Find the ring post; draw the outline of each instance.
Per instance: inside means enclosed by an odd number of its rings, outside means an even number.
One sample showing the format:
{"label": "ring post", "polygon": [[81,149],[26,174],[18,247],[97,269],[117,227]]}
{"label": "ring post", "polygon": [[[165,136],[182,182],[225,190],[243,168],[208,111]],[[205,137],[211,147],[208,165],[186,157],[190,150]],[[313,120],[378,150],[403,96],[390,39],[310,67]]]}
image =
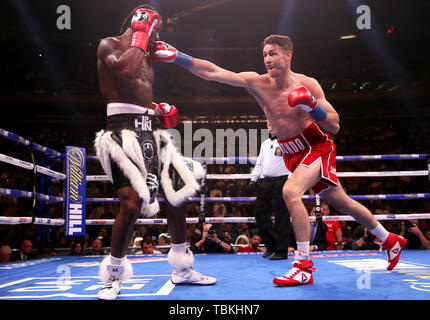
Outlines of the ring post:
{"label": "ring post", "polygon": [[430,155],[427,155],[427,167],[428,171],[429,183],[429,190],[430,188]]}
{"label": "ring post", "polygon": [[320,196],[317,194],[315,194],[315,209],[316,221],[318,222],[322,221],[321,206]]}
{"label": "ring post", "polygon": [[207,191],[206,178],[207,168],[205,162],[203,162],[202,165],[204,171],[204,175],[201,179],[200,186],[200,197],[199,216],[199,222],[203,223],[205,222],[206,214],[206,199]]}
{"label": "ring post", "polygon": [[84,148],[68,146],[66,148],[66,195],[65,204],[66,202],[65,211],[65,236],[81,236],[85,235],[86,219],[86,152]]}

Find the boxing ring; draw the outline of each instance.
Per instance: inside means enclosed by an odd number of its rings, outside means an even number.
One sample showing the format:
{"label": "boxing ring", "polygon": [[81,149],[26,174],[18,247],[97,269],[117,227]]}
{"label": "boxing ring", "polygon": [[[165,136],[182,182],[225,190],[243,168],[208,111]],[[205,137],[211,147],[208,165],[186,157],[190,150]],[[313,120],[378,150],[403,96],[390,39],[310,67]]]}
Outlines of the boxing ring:
{"label": "boxing ring", "polygon": [[[291,266],[292,257],[286,260],[272,261],[262,258],[262,253],[208,254],[196,254],[194,268],[217,278],[217,284],[212,286],[175,286],[170,280],[171,268],[167,261],[167,254],[145,255],[127,255],[134,268],[134,276],[124,284],[118,300],[330,300],[426,300],[430,298],[430,253],[424,250],[404,250],[399,263],[393,271],[386,271],[386,251],[344,251],[315,251],[310,253],[316,268],[314,285],[288,288],[278,287],[271,282],[274,277],[284,274]],[[98,291],[103,285],[98,276],[99,265],[104,256],[56,256],[32,260],[0,264],[0,300],[96,300]],[[397,155],[375,155],[337,156],[336,161],[427,160],[427,170],[405,171],[338,172],[338,177],[395,177],[402,176],[429,177],[428,154],[401,154]],[[32,171],[34,175],[43,175],[46,184],[63,183],[69,176],[44,166],[0,154],[0,161]],[[11,189],[0,186],[0,196],[32,199],[34,208],[37,204],[64,205],[65,197],[44,194],[34,186],[32,191]],[[47,163],[66,160],[65,154],[32,142],[0,128],[0,136],[42,154]],[[64,225],[66,220],[34,215],[25,217],[0,216],[0,224],[6,225],[25,224],[54,227]],[[430,192],[420,193],[363,195],[350,195],[355,200],[413,200],[430,199]],[[212,223],[255,223],[255,217],[205,217],[187,218],[187,224],[203,222]],[[376,220],[430,219],[430,213],[396,214],[375,214]],[[256,197],[204,197],[206,202],[254,202]],[[251,174],[207,174],[205,179],[249,179]],[[96,226],[113,225],[114,219],[86,219],[86,226]],[[167,224],[167,219],[156,218],[152,219],[138,219],[136,224]],[[323,216],[322,220],[341,221],[355,221],[351,216]],[[87,198],[86,202],[119,202],[118,198]],[[107,181],[107,177],[102,175],[87,175],[85,181]],[[244,159],[218,158],[217,161],[240,161]],[[190,198],[190,202],[202,202],[202,196]],[[315,195],[304,195],[303,200],[315,200]],[[97,157],[87,156],[87,161],[96,161]]]}

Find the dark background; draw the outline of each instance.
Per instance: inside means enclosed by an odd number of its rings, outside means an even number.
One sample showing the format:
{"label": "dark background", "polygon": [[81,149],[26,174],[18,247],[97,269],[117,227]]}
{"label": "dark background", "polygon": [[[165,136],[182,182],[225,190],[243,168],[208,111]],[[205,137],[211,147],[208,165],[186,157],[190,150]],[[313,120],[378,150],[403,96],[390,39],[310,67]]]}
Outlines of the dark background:
{"label": "dark background", "polygon": [[[263,39],[270,34],[285,34],[291,37],[294,44],[292,70],[318,79],[328,98],[339,114],[341,129],[335,137],[337,155],[429,153],[430,87],[429,66],[430,46],[428,41],[430,1],[281,0],[160,0],[147,2],[159,10],[165,20],[161,38],[185,53],[208,60],[233,71],[255,71],[261,74],[265,73],[260,45]],[[92,147],[95,132],[105,127],[105,105],[100,95],[96,67],[96,52],[99,39],[118,35],[122,21],[141,2],[128,0],[73,0],[2,0],[0,6],[1,71],[0,98],[1,106],[0,127],[45,146],[65,152],[65,145],[87,147],[87,154],[94,154]],[[154,101],[175,104],[180,111],[180,120],[199,120],[192,128],[206,127],[210,130],[232,128],[265,128],[264,115],[255,101],[245,90],[202,80],[176,65],[155,63]],[[348,194],[379,194],[429,192],[429,179],[425,176],[420,177],[356,178],[341,179]],[[337,162],[338,172],[355,171],[421,170],[427,167],[426,160],[413,161],[371,161]],[[374,213],[401,213],[430,212],[429,199],[411,200],[400,201],[362,201]],[[29,171],[0,163],[1,187],[31,191],[34,182]],[[17,248],[21,239],[42,234],[33,224],[2,227],[0,243]],[[0,197],[0,216],[28,216],[32,214],[31,199]],[[209,190],[221,188],[223,196],[246,196],[244,180],[226,181],[220,186],[212,179],[208,184]],[[27,161],[31,161],[29,149],[0,138],[0,152]],[[370,5],[371,13],[371,30],[358,30],[356,8],[362,4]],[[55,12],[60,4],[71,7],[71,30],[58,30],[56,24],[59,15]],[[116,197],[111,184],[99,183],[93,188],[88,187],[87,196]],[[251,166],[219,166],[208,167],[210,173],[250,173]],[[253,204],[227,204],[228,216],[233,216],[233,206],[245,216],[253,216]],[[49,228],[57,233],[51,235],[51,247],[70,247],[61,236],[62,229]],[[63,217],[62,207],[58,206],[37,215],[55,218]],[[103,218],[113,218],[119,207],[105,205]],[[91,161],[86,174],[104,174],[99,165]],[[94,204],[87,207],[87,218],[101,207]],[[399,225],[389,221],[383,224],[390,232]],[[61,185],[55,188],[46,194],[62,195]],[[197,209],[189,205],[187,216],[197,216]],[[420,229],[430,231],[430,224],[421,219]],[[340,40],[341,36],[353,34],[358,37],[348,40]],[[208,217],[213,215],[212,207],[208,207]],[[92,229],[91,239],[99,235]],[[63,172],[61,165],[54,170]],[[239,122],[249,119],[253,122]]]}
{"label": "dark background", "polygon": [[[261,41],[270,34],[288,34],[294,42],[293,71],[315,77],[321,84],[329,100],[341,115],[341,124],[356,125],[358,116],[362,125],[366,119],[387,122],[403,121],[406,125],[414,125],[418,122],[428,122],[429,75],[428,14],[430,7],[428,1],[362,1],[342,0],[320,1],[313,0],[289,1],[270,0],[266,1],[246,0],[225,1],[191,0],[171,1],[162,0],[147,2],[160,11],[164,19],[162,39],[188,54],[210,60],[221,66],[234,71],[256,71],[264,74],[260,45]],[[105,106],[99,94],[96,64],[96,50],[100,38],[118,35],[122,21],[131,10],[143,2],[135,1],[83,1],[49,1],[9,0],[1,3],[2,71],[0,97],[2,112],[0,126],[21,135],[30,134],[32,129],[55,125],[80,138],[77,142],[104,126]],[[155,67],[154,101],[164,101],[178,105],[183,120],[198,116],[263,115],[255,101],[245,90],[202,80],[177,66],[157,63]],[[356,26],[357,15],[356,8],[361,4],[368,4],[371,10],[371,30],[358,30]],[[71,30],[58,30],[56,24],[58,16],[55,9],[63,3],[71,8]],[[340,40],[340,35],[357,34],[356,39]]]}

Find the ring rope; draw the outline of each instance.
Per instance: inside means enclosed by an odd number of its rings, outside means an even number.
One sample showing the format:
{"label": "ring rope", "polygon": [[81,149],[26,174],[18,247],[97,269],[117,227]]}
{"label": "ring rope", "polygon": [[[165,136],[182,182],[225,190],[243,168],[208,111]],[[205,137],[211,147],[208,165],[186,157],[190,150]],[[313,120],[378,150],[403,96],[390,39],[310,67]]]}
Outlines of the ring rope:
{"label": "ring rope", "polygon": [[[396,155],[369,155],[347,156],[337,156],[335,161],[357,161],[380,160],[403,160],[430,159],[428,154],[398,154]],[[26,162],[0,153],[0,161],[52,177],[59,180],[66,180],[66,175],[35,164],[33,158],[33,163]],[[428,170],[410,171],[351,172],[339,172],[338,177],[383,177],[406,176],[429,176],[430,164]],[[30,141],[12,133],[0,128],[0,136],[28,147],[32,150],[38,151],[50,156],[65,158],[65,154]],[[0,188],[0,195],[15,197],[30,198],[57,203],[64,203],[64,198],[33,192],[4,188]],[[358,200],[394,200],[417,199],[430,199],[430,193],[416,193],[414,194],[393,194],[371,195],[353,195],[349,197]],[[0,224],[29,224],[64,225],[64,219],[57,219],[30,217],[0,217]],[[217,158],[192,158],[210,165],[210,161],[220,162],[247,163],[256,161],[257,157],[221,157]],[[417,214],[397,215],[393,214],[385,215],[375,215],[376,220],[429,219],[430,213]],[[228,223],[241,222],[250,223],[255,222],[255,217],[238,217],[234,218],[206,217],[205,222],[210,223]],[[250,202],[255,201],[256,197],[219,197],[215,198],[207,197],[204,201],[213,202]],[[225,180],[240,179],[250,179],[250,174],[208,174],[205,179],[221,179]],[[167,224],[167,219],[138,219],[135,224]],[[87,220],[87,225],[109,225],[114,223],[114,218],[105,220]],[[356,221],[350,216],[327,216],[322,220],[335,221]],[[87,202],[119,202],[118,198],[88,198]],[[87,181],[108,181],[107,176],[97,175],[99,176],[87,176]],[[187,218],[187,223],[199,223],[200,218]],[[314,195],[304,195],[302,199],[315,199]],[[190,198],[189,201],[199,202],[202,198]],[[99,160],[94,156],[87,156],[87,160]],[[166,201],[160,197],[159,202]],[[310,217],[312,221],[316,217]]]}
{"label": "ring rope", "polygon": [[[415,171],[385,171],[363,172],[337,172],[338,177],[388,177],[411,176],[429,176],[429,170],[417,170]],[[248,180],[251,178],[251,174],[207,174],[205,179],[218,180],[229,180],[244,179]],[[34,164],[2,154],[0,154],[0,161],[14,165],[29,170],[34,170]],[[62,173],[37,165],[36,166],[36,172],[49,176],[55,179],[62,180],[66,180],[66,175]],[[100,182],[103,181],[110,181],[107,175],[87,175],[87,181],[91,182],[96,181]]]}
{"label": "ring rope", "polygon": [[[11,189],[5,188],[0,187],[0,195],[5,196],[21,198],[34,198],[34,192],[27,191],[15,189]],[[42,201],[52,202],[59,203],[63,203],[64,201],[64,197],[59,197],[40,193],[36,193],[36,199]]]}
{"label": "ring rope", "polygon": [[[421,199],[430,199],[430,193],[412,193],[410,194],[390,194],[368,195],[349,195],[352,199],[359,200],[398,200]],[[213,202],[254,202],[257,197],[207,197],[204,201]],[[33,198],[33,192],[14,189],[2,188],[0,186],[0,195],[24,198]],[[64,202],[64,198],[45,194],[37,193],[37,199],[39,200],[53,202]],[[119,198],[87,198],[86,202],[119,202]],[[303,195],[302,200],[311,200],[315,199],[315,195]],[[192,197],[188,199],[191,202],[201,202],[201,197]],[[165,202],[165,198],[157,198],[158,201]]]}
{"label": "ring rope", "polygon": [[[64,219],[37,218],[32,222],[32,217],[10,217],[0,216],[0,224],[28,224],[32,223],[37,225],[47,225],[60,226],[64,225]],[[385,220],[401,220],[424,219],[430,219],[430,213],[413,213],[411,214],[374,214],[374,218],[380,221]],[[204,223],[256,223],[255,217],[206,217]],[[163,225],[167,224],[167,219],[159,218],[153,219],[137,219],[135,224],[142,225]],[[113,225],[115,220],[116,219],[86,219],[86,225]],[[321,221],[356,221],[352,216],[344,215],[342,216],[323,216]],[[201,222],[199,218],[195,217],[196,218],[186,218],[186,224],[195,224]],[[309,220],[311,221],[315,221],[316,217],[310,215]],[[275,218],[272,216],[272,222],[275,222]]]}
{"label": "ring rope", "polygon": [[29,170],[36,170],[37,173],[40,173],[51,177],[57,179],[61,180],[65,180],[66,179],[66,175],[62,173],[37,165],[35,165],[32,163],[22,160],[18,159],[2,154],[0,154],[0,161],[7,163]]}
{"label": "ring rope", "polygon": [[0,136],[9,140],[25,146],[28,146],[32,148],[32,150],[38,151],[44,153],[44,154],[59,157],[63,157],[66,156],[62,153],[50,148],[42,146],[42,145],[36,143],[32,143],[31,141],[17,135],[1,128],[0,129]]}
{"label": "ring rope", "polygon": [[[427,154],[389,154],[387,155],[362,155],[340,156],[336,156],[336,161],[355,161],[378,160],[405,160],[428,159],[429,155]],[[33,150],[41,152],[47,155],[52,155],[58,157],[65,157],[65,154],[55,150],[32,142],[26,139],[8,131],[0,128],[0,137],[2,137],[25,146],[31,146]],[[234,162],[241,162],[256,161],[258,157],[207,157],[209,158],[194,157],[193,160],[199,161],[203,162],[204,160],[208,165],[211,161]],[[87,160],[91,160],[98,161],[98,157],[94,156],[87,156]]]}
{"label": "ring rope", "polygon": [[[382,160],[411,160],[426,159],[430,156],[427,154],[388,154],[386,155],[360,155],[340,156],[336,156],[336,161],[359,161]],[[246,163],[255,163],[258,157],[209,157],[205,158],[199,157],[193,157],[192,159],[199,162],[205,162],[208,164],[223,164],[227,163],[231,164]],[[87,160],[95,161],[99,160],[97,156],[87,156]]]}
{"label": "ring rope", "polygon": [[[415,171],[385,171],[363,172],[338,172],[338,177],[388,177],[411,176],[429,176],[429,170],[417,170]],[[29,162],[11,157],[4,154],[0,154],[0,161],[14,165],[29,170],[34,170],[35,165]],[[207,174],[205,179],[220,180],[229,180],[244,179],[248,180],[251,178],[251,174]],[[36,172],[49,176],[55,179],[62,180],[66,180],[66,175],[62,173],[37,165],[36,166]],[[88,175],[86,180],[90,182],[95,181],[109,181],[108,175]]]}
{"label": "ring rope", "polygon": [[[415,171],[385,171],[363,172],[338,172],[337,175],[339,177],[390,177],[413,176],[427,176],[430,174],[428,170],[417,170]],[[207,174],[206,179],[217,180],[238,180],[240,179],[247,180],[251,179],[251,174]],[[107,175],[87,175],[87,181],[110,181]]]}

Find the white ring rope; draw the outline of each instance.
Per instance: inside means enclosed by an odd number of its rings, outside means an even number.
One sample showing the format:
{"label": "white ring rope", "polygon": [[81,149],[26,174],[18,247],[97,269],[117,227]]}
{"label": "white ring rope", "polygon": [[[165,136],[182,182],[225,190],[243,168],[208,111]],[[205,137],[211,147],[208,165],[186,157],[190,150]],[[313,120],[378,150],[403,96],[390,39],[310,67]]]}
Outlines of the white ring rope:
{"label": "white ring rope", "polygon": [[[412,176],[429,176],[429,170],[417,170],[415,171],[385,171],[363,172],[338,172],[337,175],[339,177],[389,177]],[[207,174],[205,179],[220,180],[235,180],[242,179],[247,180],[251,179],[251,174]],[[109,181],[109,178],[105,175],[87,175],[87,181]]]}
{"label": "white ring rope", "polygon": [[[429,170],[417,170],[415,171],[385,171],[363,172],[337,172],[338,177],[389,177],[412,176],[429,176]],[[208,174],[205,179],[220,180],[235,180],[242,179],[247,180],[251,179],[251,174]],[[34,164],[2,154],[0,154],[0,161],[14,165],[29,170],[34,170]],[[36,172],[46,175],[59,180],[66,180],[66,175],[62,173],[37,165],[36,166]],[[98,181],[109,181],[108,175],[87,175],[87,182]]]}
{"label": "white ring rope", "polygon": [[[35,166],[31,163],[2,154],[0,154],[0,161],[14,165],[28,170],[33,170]],[[43,167],[38,165],[36,165],[36,172],[55,178],[55,179],[64,180],[66,179],[66,175],[62,173],[57,172],[48,168]]]}
{"label": "white ring rope", "polygon": [[[372,215],[378,220],[405,220],[426,219],[430,219],[430,213],[414,213],[410,214],[378,214]],[[205,223],[255,223],[255,217],[205,217]],[[32,217],[10,217],[0,216],[0,224],[28,224],[32,223]],[[45,225],[60,226],[64,225],[64,219],[36,218],[33,223],[37,225]],[[142,225],[167,225],[167,219],[161,218],[156,218],[154,219],[138,219],[135,224]],[[86,225],[113,225],[115,220],[113,219],[86,219]],[[339,216],[323,216],[322,221],[356,221],[352,216],[343,215]],[[186,218],[186,224],[194,224],[199,223],[199,218]],[[316,217],[310,216],[310,221],[315,221]],[[276,218],[272,217],[272,221],[274,222]]]}

